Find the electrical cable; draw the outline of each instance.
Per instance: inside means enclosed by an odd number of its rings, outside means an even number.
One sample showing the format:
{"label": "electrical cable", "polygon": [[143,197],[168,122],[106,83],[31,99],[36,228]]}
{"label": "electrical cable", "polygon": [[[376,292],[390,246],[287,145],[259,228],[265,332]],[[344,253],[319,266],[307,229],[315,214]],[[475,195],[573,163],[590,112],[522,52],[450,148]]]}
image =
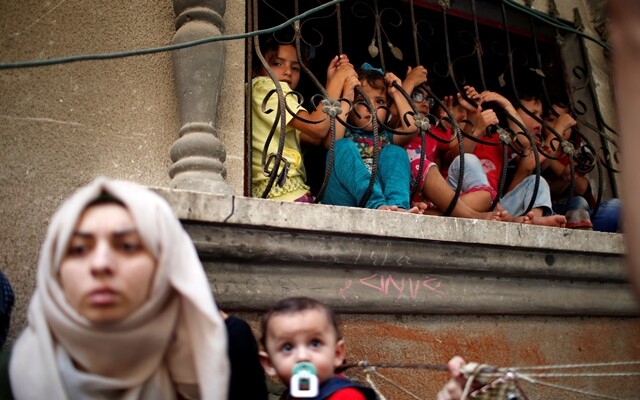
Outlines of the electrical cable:
{"label": "electrical cable", "polygon": [[83,61],[102,60],[116,59],[178,50],[212,42],[241,39],[275,32],[288,26],[297,21],[333,5],[346,1],[347,0],[334,0],[309,10],[280,24],[270,28],[239,34],[219,36],[195,40],[189,42],[152,48],[134,50],[119,52],[96,54],[86,54],[39,60],[31,60],[0,63],[0,70],[40,67],[61,64]]}

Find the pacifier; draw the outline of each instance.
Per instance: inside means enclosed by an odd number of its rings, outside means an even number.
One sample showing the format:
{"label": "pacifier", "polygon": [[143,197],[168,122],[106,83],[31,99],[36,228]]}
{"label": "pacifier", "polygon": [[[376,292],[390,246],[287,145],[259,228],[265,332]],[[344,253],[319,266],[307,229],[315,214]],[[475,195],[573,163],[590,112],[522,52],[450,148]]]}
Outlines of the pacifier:
{"label": "pacifier", "polygon": [[290,380],[290,393],[292,397],[299,398],[313,398],[318,395],[319,385],[316,369],[310,362],[299,362],[294,366],[291,379]]}

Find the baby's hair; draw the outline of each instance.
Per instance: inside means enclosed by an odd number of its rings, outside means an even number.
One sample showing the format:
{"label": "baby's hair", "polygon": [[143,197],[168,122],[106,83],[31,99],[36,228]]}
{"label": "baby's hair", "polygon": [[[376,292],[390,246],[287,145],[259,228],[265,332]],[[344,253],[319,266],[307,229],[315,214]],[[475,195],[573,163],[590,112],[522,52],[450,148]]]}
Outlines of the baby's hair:
{"label": "baby's hair", "polygon": [[337,338],[340,339],[341,335],[336,316],[333,310],[323,303],[317,300],[307,297],[302,296],[300,297],[294,297],[286,298],[280,301],[264,315],[262,319],[260,344],[266,349],[266,339],[269,322],[274,315],[293,314],[308,310],[315,310],[313,309],[324,311],[328,320],[335,330]]}

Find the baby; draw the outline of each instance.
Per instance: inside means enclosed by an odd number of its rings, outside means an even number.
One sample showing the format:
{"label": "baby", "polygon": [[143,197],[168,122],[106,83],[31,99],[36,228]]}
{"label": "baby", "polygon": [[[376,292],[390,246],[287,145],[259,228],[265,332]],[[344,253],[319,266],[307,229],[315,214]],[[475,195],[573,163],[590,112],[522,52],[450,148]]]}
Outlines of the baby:
{"label": "baby", "polygon": [[[288,390],[283,399],[291,399],[302,398],[336,400],[376,400],[376,394],[369,388],[360,386],[335,373],[335,369],[342,365],[345,355],[345,344],[339,332],[335,316],[332,310],[319,301],[305,297],[293,297],[282,300],[263,317],[261,343],[264,349],[260,354],[261,362],[267,375],[276,376],[287,386]],[[298,374],[298,370],[303,370],[302,380]]]}

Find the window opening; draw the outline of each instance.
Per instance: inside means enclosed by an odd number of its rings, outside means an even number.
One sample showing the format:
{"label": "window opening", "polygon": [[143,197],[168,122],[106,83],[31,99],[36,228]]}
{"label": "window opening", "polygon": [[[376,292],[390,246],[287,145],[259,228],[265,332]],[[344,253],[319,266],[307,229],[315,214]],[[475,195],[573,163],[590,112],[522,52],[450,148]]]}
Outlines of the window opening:
{"label": "window opening", "polygon": [[[401,2],[388,0],[362,1],[344,2],[275,33],[279,41],[296,44],[300,57],[302,46],[308,49],[308,57],[302,66],[306,73],[297,90],[306,106],[319,101],[313,94],[318,93],[326,97],[322,83],[328,61],[339,52],[345,52],[355,66],[368,62],[394,73],[402,78],[408,66],[423,65],[429,70],[428,85],[421,90],[446,110],[448,118],[440,119],[433,115],[417,118],[416,125],[425,129],[440,122],[450,127],[459,140],[463,136],[482,143],[484,138],[476,138],[460,130],[442,101],[443,96],[459,92],[465,97],[463,87],[468,84],[501,93],[510,99],[555,136],[552,149],[560,146],[568,156],[571,180],[569,193],[573,192],[575,173],[585,174],[595,183],[597,194],[595,212],[604,195],[617,196],[614,165],[617,160],[616,134],[603,119],[595,100],[589,63],[585,56],[583,40],[578,35],[559,29],[558,24],[540,20],[516,7],[508,0],[498,2],[485,0],[449,1],[406,0]],[[539,116],[527,109],[518,99],[519,93],[538,93],[545,106],[553,113],[552,102],[567,104],[578,121],[571,140],[566,140]],[[274,26],[317,5],[313,2],[254,0],[252,14],[254,30]],[[315,195],[320,195],[326,180],[325,170],[327,151],[318,147],[306,148],[305,157],[309,182]],[[511,130],[496,126],[491,131],[501,138],[496,145],[502,145],[506,158],[507,146],[520,155],[525,155],[514,145],[522,140]],[[540,177],[539,155],[554,159],[550,151],[533,145],[531,150],[536,160],[536,191]],[[505,162],[498,189],[502,195],[508,175]],[[464,164],[461,172],[455,196],[445,215],[452,210],[459,195]],[[528,141],[535,143],[536,137],[520,126]],[[404,92],[414,108],[415,118],[419,116],[409,93]],[[332,124],[345,122],[332,119]],[[350,26],[345,34],[343,26]],[[605,180],[603,171],[609,172]]]}

